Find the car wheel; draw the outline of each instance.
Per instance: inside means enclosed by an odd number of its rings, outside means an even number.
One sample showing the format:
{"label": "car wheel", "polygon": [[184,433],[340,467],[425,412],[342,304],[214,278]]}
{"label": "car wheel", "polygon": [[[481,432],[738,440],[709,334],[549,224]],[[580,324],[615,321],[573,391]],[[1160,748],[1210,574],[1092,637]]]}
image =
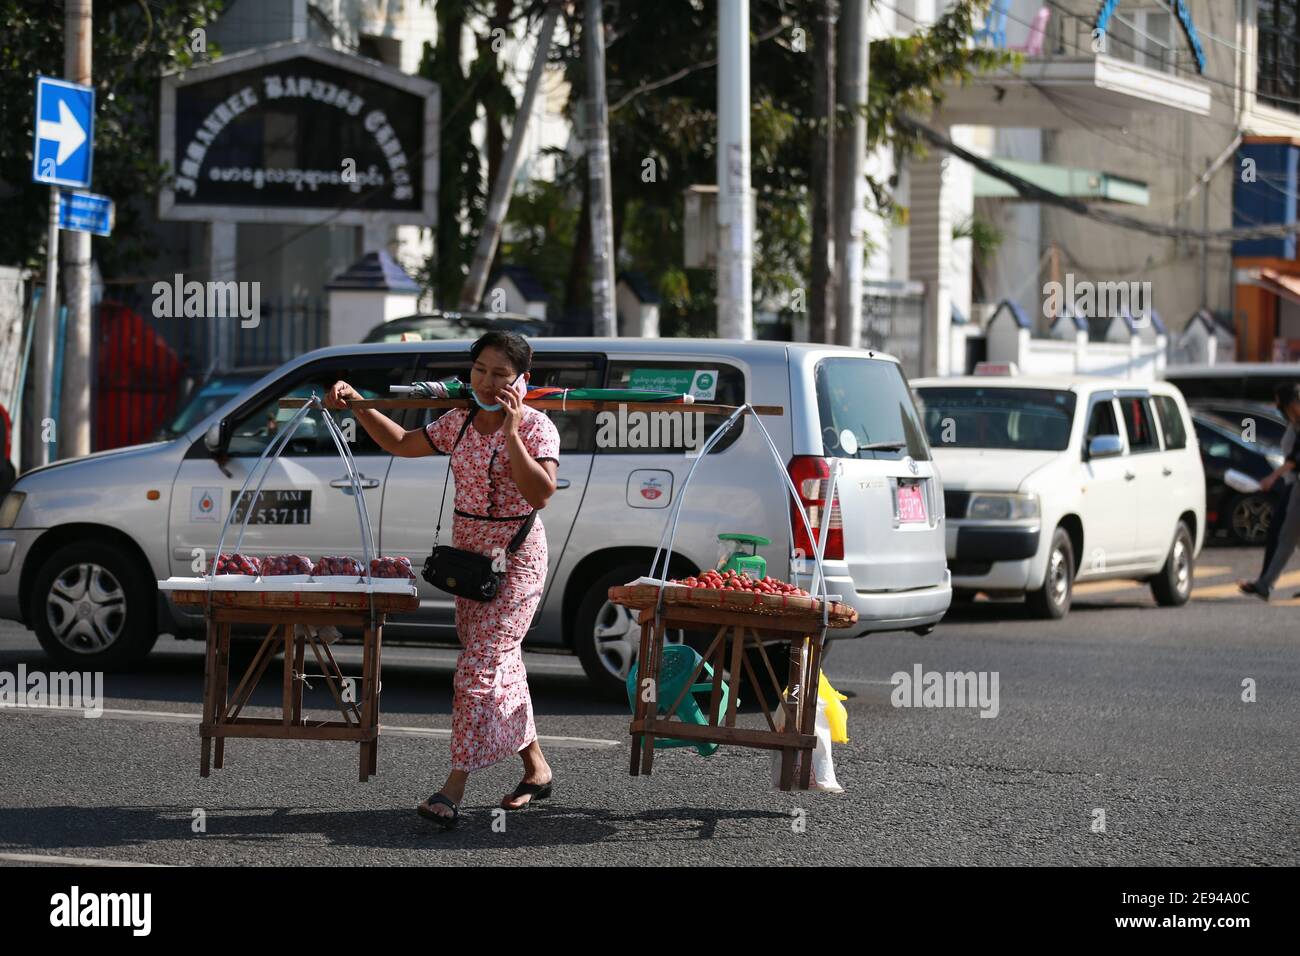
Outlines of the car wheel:
{"label": "car wheel", "polygon": [[[636,612],[610,601],[608,597],[609,589],[635,579],[645,572],[644,563],[619,567],[599,577],[591,584],[581,602],[574,619],[573,645],[582,667],[594,686],[605,696],[611,699],[627,700],[626,680],[639,655],[640,629]],[[664,636],[668,644],[680,644],[688,637],[684,630],[668,630]]]}
{"label": "car wheel", "polygon": [[1151,579],[1151,588],[1156,601],[1160,606],[1180,606],[1186,603],[1190,597],[1193,582],[1194,566],[1192,535],[1186,525],[1180,521],[1165,563],[1159,574]]}
{"label": "car wheel", "polygon": [[156,591],[150,574],[122,548],[107,542],[90,541],[70,544],[57,549],[38,570],[28,616],[44,651],[61,667],[79,670],[108,670],[135,665],[147,655],[157,640]]}
{"label": "car wheel", "polygon": [[1027,593],[1027,605],[1035,616],[1050,619],[1061,619],[1068,613],[1071,604],[1074,568],[1073,546],[1065,529],[1058,527],[1052,537],[1046,573],[1043,588]]}
{"label": "car wheel", "polygon": [[1241,544],[1255,546],[1264,544],[1272,517],[1272,502],[1264,495],[1258,493],[1234,498],[1230,510],[1229,529],[1233,540]]}

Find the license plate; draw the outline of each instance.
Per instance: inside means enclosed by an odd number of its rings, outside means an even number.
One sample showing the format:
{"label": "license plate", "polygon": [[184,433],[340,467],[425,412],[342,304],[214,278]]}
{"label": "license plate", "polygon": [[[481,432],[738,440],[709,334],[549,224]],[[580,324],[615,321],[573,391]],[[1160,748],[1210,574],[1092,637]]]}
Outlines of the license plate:
{"label": "license plate", "polygon": [[902,523],[927,522],[924,495],[920,484],[904,484],[900,483],[897,488],[897,496],[898,520]]}
{"label": "license plate", "polygon": [[249,524],[268,524],[291,525],[309,524],[311,520],[311,490],[262,490],[254,503],[251,492],[245,492],[237,507],[238,490],[231,490],[231,523],[242,523],[251,503],[252,511]]}

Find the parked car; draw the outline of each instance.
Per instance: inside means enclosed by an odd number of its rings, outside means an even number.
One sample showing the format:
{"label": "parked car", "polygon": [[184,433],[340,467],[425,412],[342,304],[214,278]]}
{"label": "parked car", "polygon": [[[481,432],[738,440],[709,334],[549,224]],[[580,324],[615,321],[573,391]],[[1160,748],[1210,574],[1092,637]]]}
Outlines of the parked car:
{"label": "parked car", "polygon": [[[654,379],[692,382],[706,401],[781,405],[784,415],[764,418],[781,459],[776,463],[753,418],[742,417],[699,466],[683,508],[670,574],[680,577],[717,564],[720,532],[761,534],[776,543],[764,550],[771,575],[791,578],[788,490],[779,470],[784,466],[819,528],[831,469],[837,461],[844,470],[828,526],[825,564],[831,593],[858,609],[859,625],[832,636],[851,637],[882,630],[931,630],[947,609],[952,594],[944,553],[943,497],[920,420],[897,361],[879,353],[777,342],[541,338],[534,341],[533,385],[635,387]],[[159,631],[198,637],[202,619],[158,597],[156,579],[196,574],[196,556],[211,561],[223,521],[250,468],[293,411],[279,408],[280,397],[323,393],[340,378],[368,396],[388,395],[389,386],[468,373],[468,340],[337,346],[305,354],[264,377],[175,439],[53,464],[24,474],[0,508],[0,616],[26,621],[55,661],[83,668],[120,664],[147,654]],[[600,687],[617,691],[635,660],[639,628],[628,611],[607,601],[608,588],[645,574],[693,459],[672,438],[644,447],[597,441],[596,412],[550,413],[562,438],[557,490],[543,513],[551,565],[530,644],[570,648]],[[326,430],[311,416],[270,471],[241,547],[244,553],[360,554],[361,540],[351,488]],[[429,553],[445,457],[395,458],[381,451],[344,412],[334,412],[345,432],[356,429],[353,448],[380,554],[407,557],[418,568]],[[420,610],[390,619],[385,639],[454,642],[453,599],[420,581]],[[405,428],[429,421],[428,409],[393,411]],[[811,555],[812,540],[798,527],[792,544]],[[723,418],[709,414],[702,425],[710,432]]]}
{"label": "parked car", "polygon": [[1228,399],[1202,399],[1188,402],[1194,418],[1200,412],[1225,420],[1241,441],[1266,448],[1276,448],[1280,446],[1287,427],[1287,421],[1274,404]]}
{"label": "parked car", "polygon": [[1163,382],[1146,385],[1086,378],[1011,378],[920,379],[914,386],[923,408],[925,426],[946,491],[947,553],[956,593],[1024,594],[1032,611],[1045,618],[1061,618],[1069,611],[1075,581],[1122,577],[1147,581],[1161,605],[1182,605],[1190,596],[1195,558],[1201,547],[1206,524],[1205,481],[1186,404],[1176,388]]}
{"label": "parked car", "polygon": [[544,335],[548,324],[540,319],[516,313],[437,311],[392,319],[379,324],[370,330],[362,341],[366,343],[410,341],[412,336],[423,341],[472,339],[492,329],[517,332],[528,337]]}
{"label": "parked car", "polygon": [[1261,492],[1244,494],[1229,487],[1225,481],[1226,472],[1231,468],[1259,481],[1282,463],[1283,456],[1279,448],[1243,440],[1239,420],[1226,419],[1194,408],[1192,417],[1206,479],[1206,520],[1210,531],[1226,534],[1239,544],[1262,545],[1266,538],[1273,511],[1271,495]]}

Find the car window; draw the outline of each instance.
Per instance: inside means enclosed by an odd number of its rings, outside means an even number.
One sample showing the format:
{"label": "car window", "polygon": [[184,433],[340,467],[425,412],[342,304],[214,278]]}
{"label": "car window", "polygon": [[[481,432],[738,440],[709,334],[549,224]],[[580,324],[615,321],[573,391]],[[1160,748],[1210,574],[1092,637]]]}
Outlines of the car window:
{"label": "car window", "polygon": [[1232,456],[1232,446],[1228,440],[1213,430],[1203,426],[1198,423],[1193,423],[1201,453],[1210,457],[1219,459],[1230,460]]}
{"label": "car window", "polygon": [[[617,411],[601,412],[597,418],[596,446],[601,452],[620,454],[650,454],[679,453],[701,446],[726,419],[726,415],[689,413],[682,410],[688,406],[667,405],[664,412],[626,413],[626,419]],[[694,362],[663,362],[635,360],[610,363],[606,383],[607,388],[650,389],[694,394],[697,401],[725,405],[740,405],[746,401],[744,373],[737,367],[715,360],[702,360]],[[720,453],[733,444],[745,428],[745,416],[741,416],[709,453]]]}
{"label": "car window", "polygon": [[[313,394],[323,396],[331,385],[340,379],[346,381],[366,398],[389,398],[389,385],[409,383],[409,364],[388,359],[362,367],[333,361],[312,366],[284,379],[252,407],[246,408],[231,420],[230,456],[259,456],[299,409],[279,407],[281,397],[308,397]],[[338,455],[338,450],[321,420],[322,410],[308,413],[281,454],[287,456]],[[352,455],[381,454],[382,450],[346,409],[328,412],[350,440]]]}
{"label": "car window", "polygon": [[[529,384],[536,387],[547,386],[570,388],[599,387],[603,372],[599,356],[556,356],[535,354]],[[555,425],[560,437],[560,453],[590,453],[595,449],[596,412],[564,412],[547,410],[546,414]],[[456,378],[468,384],[471,368],[467,359],[443,360],[420,365],[416,380],[434,381]],[[428,410],[414,409],[399,421],[407,428],[419,427],[434,420],[446,411],[437,409]]]}
{"label": "car window", "polygon": [[928,440],[932,447],[1043,450],[1061,451],[1068,447],[1076,402],[1075,393],[1060,390],[995,387],[926,387],[918,390]]}
{"label": "car window", "polygon": [[1106,398],[1097,401],[1091,408],[1084,444],[1085,449],[1089,446],[1093,438],[1105,435],[1119,435],[1119,427],[1114,413],[1112,399]]}
{"label": "car window", "polygon": [[1118,398],[1127,433],[1130,453],[1142,453],[1160,450],[1149,402],[1146,396],[1138,395],[1122,395]]}
{"label": "car window", "polygon": [[[893,362],[868,359],[835,357],[820,360],[816,366],[815,379],[824,454],[832,457],[874,460],[900,460],[907,455],[918,460],[929,460],[931,456],[919,415],[899,366]],[[856,449],[852,454],[843,445],[843,432],[853,432]]]}
{"label": "car window", "polygon": [[1185,448],[1187,438],[1185,428],[1180,410],[1176,401],[1173,397],[1165,395],[1152,397],[1160,419],[1160,424],[1166,450],[1177,450]]}

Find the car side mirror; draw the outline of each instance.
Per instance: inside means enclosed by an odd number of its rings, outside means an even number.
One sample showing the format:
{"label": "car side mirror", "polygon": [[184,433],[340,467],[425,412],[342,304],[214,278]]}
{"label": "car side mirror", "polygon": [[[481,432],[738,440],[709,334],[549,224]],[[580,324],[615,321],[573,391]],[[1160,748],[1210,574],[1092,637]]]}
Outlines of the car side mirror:
{"label": "car side mirror", "polygon": [[204,444],[208,451],[219,457],[224,455],[229,441],[229,418],[224,418],[209,427],[204,436]]}
{"label": "car side mirror", "polygon": [[1123,446],[1119,435],[1111,434],[1093,436],[1088,446],[1088,460],[1113,457],[1123,454]]}

